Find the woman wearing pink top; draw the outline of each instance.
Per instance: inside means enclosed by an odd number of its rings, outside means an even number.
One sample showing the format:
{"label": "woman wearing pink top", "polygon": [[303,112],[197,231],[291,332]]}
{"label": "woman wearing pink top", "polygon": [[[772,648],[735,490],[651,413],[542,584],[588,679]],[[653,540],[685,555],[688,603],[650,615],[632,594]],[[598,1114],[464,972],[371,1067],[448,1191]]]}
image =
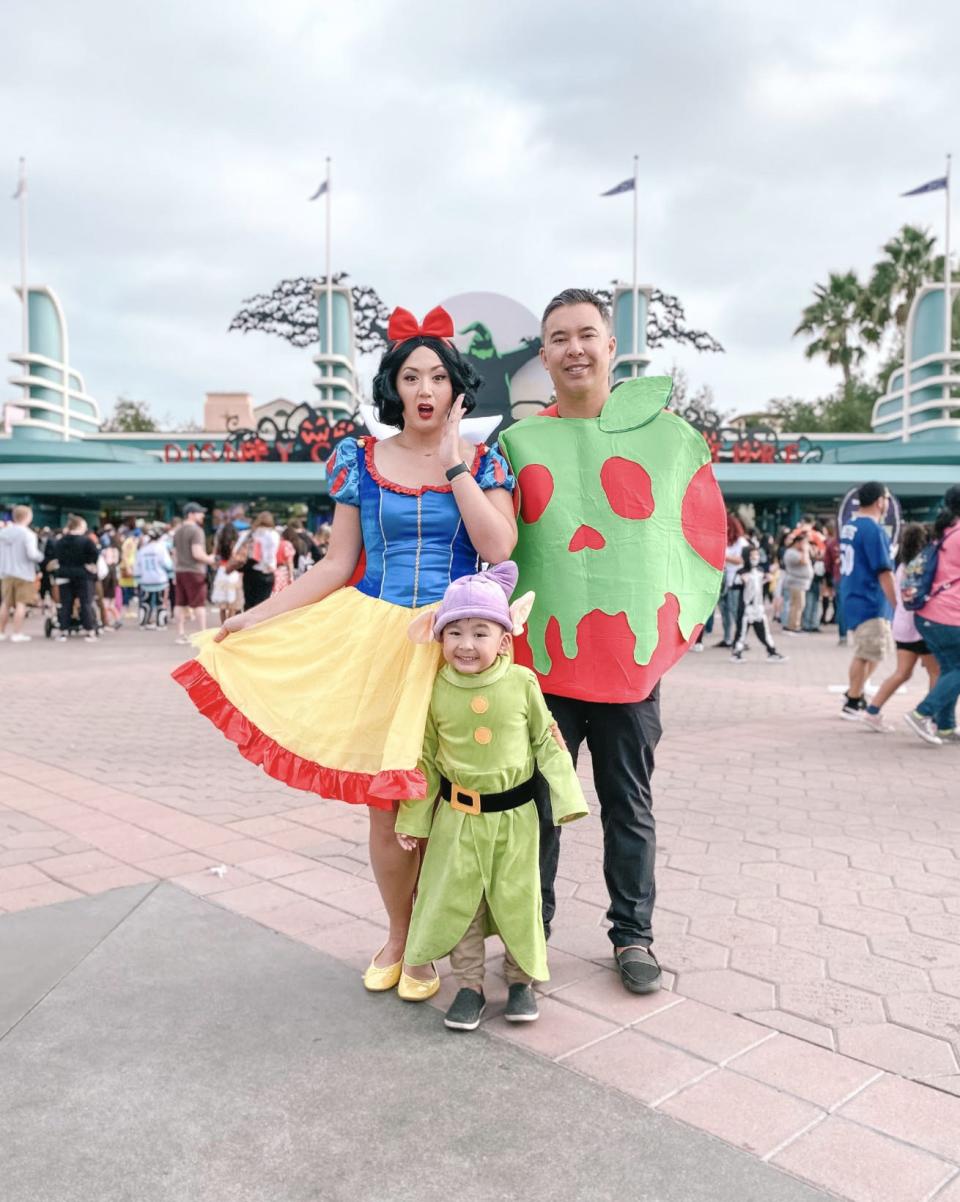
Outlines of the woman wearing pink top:
{"label": "woman wearing pink top", "polygon": [[937,567],[928,601],[916,615],[917,630],[935,656],[940,668],[939,679],[915,710],[905,715],[905,721],[918,736],[931,743],[960,743],[960,737],[956,729],[956,705],[960,689],[960,485],[953,485],[946,493],[945,506],[936,519],[934,534],[940,543]]}
{"label": "woman wearing pink top", "polygon": [[886,701],[905,683],[911,678],[918,662],[922,663],[928,675],[930,689],[936,684],[939,673],[937,661],[917,630],[914,613],[904,608],[901,597],[904,567],[919,554],[928,541],[928,529],[921,523],[910,523],[904,527],[897,557],[898,564],[894,578],[897,600],[892,626],[892,633],[896,644],[897,664],[895,670],[883,681],[863,715],[863,722],[867,728],[878,733],[889,732],[892,728],[883,721],[881,710]]}

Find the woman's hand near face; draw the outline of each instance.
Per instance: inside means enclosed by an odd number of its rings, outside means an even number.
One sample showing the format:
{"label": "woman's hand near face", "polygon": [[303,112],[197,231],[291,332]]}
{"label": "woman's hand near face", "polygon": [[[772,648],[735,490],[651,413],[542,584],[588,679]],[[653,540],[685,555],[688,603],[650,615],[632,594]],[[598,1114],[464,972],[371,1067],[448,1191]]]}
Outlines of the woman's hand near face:
{"label": "woman's hand near face", "polygon": [[446,471],[463,461],[460,437],[460,424],[465,412],[465,397],[462,393],[456,398],[451,406],[443,431],[439,453],[442,467]]}

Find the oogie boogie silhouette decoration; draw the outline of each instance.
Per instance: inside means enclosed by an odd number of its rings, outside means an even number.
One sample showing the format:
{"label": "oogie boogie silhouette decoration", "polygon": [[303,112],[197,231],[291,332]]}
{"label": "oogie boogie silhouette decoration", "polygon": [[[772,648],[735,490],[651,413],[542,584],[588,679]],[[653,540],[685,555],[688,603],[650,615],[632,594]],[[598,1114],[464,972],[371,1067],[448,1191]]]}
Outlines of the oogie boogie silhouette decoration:
{"label": "oogie boogie silhouette decoration", "polygon": [[[598,418],[587,420],[538,416],[525,419],[503,432],[500,440],[518,480],[515,500],[522,534],[515,555],[520,571],[518,591],[535,590],[537,598],[525,635],[517,639],[516,660],[537,670],[545,692],[604,702],[636,701],[647,697],[661,676],[678,660],[712,611],[719,593],[726,538],[725,508],[704,439],[688,422],[665,409],[673,383],[667,376],[626,381],[611,394]],[[558,572],[556,547],[566,547],[567,557]],[[524,537],[526,528],[539,526],[538,538]]]}
{"label": "oogie boogie silhouette decoration", "polygon": [[721,417],[715,413],[704,413],[699,407],[692,405],[676,412],[690,423],[705,437],[713,462],[754,463],[814,463],[823,461],[823,448],[803,435],[789,441],[783,441],[778,431],[768,426],[756,426],[746,429],[725,426]]}
{"label": "oogie boogie silhouette decoration", "polygon": [[225,442],[225,450],[228,445],[235,446],[239,459],[324,462],[343,438],[367,433],[362,423],[354,418],[344,418],[331,423],[323,413],[304,403],[278,419],[267,417],[261,419],[254,430],[246,429],[231,431]]}
{"label": "oogie boogie silhouette decoration", "polygon": [[368,433],[362,421],[356,416],[329,422],[323,413],[303,402],[286,415],[261,418],[255,429],[245,428],[230,429],[219,449],[213,443],[167,444],[164,454],[166,462],[190,461],[253,462],[324,462],[344,438]]}

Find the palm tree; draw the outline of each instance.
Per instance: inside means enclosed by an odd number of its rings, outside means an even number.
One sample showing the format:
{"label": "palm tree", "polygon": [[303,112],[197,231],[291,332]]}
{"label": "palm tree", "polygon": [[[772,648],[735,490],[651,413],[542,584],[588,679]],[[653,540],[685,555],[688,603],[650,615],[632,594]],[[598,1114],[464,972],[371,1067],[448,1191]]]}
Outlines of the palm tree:
{"label": "palm tree", "polygon": [[806,358],[812,358],[822,354],[830,366],[839,367],[843,376],[845,394],[849,393],[853,382],[853,371],[866,354],[863,342],[878,342],[880,337],[871,321],[865,299],[865,291],[852,270],[844,274],[831,273],[827,285],[817,284],[814,289],[815,300],[804,309],[801,322],[794,332],[794,336],[802,334],[814,335],[805,349]]}
{"label": "palm tree", "polygon": [[918,290],[925,282],[943,278],[943,256],[934,257],[933,252],[937,240],[925,230],[916,226],[904,225],[899,233],[885,243],[883,249],[885,257],[876,264],[868,289],[882,309],[885,301],[888,317],[893,319],[902,338],[910,308]]}

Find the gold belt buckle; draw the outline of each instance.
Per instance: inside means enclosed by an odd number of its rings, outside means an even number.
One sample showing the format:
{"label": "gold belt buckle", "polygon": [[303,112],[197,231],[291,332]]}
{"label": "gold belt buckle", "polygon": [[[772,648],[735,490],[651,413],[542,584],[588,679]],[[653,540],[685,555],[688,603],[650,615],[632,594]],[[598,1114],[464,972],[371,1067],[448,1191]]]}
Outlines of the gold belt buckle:
{"label": "gold belt buckle", "polygon": [[450,806],[455,810],[469,814],[476,815],[481,813],[480,792],[462,787],[455,783],[451,782],[451,789]]}

